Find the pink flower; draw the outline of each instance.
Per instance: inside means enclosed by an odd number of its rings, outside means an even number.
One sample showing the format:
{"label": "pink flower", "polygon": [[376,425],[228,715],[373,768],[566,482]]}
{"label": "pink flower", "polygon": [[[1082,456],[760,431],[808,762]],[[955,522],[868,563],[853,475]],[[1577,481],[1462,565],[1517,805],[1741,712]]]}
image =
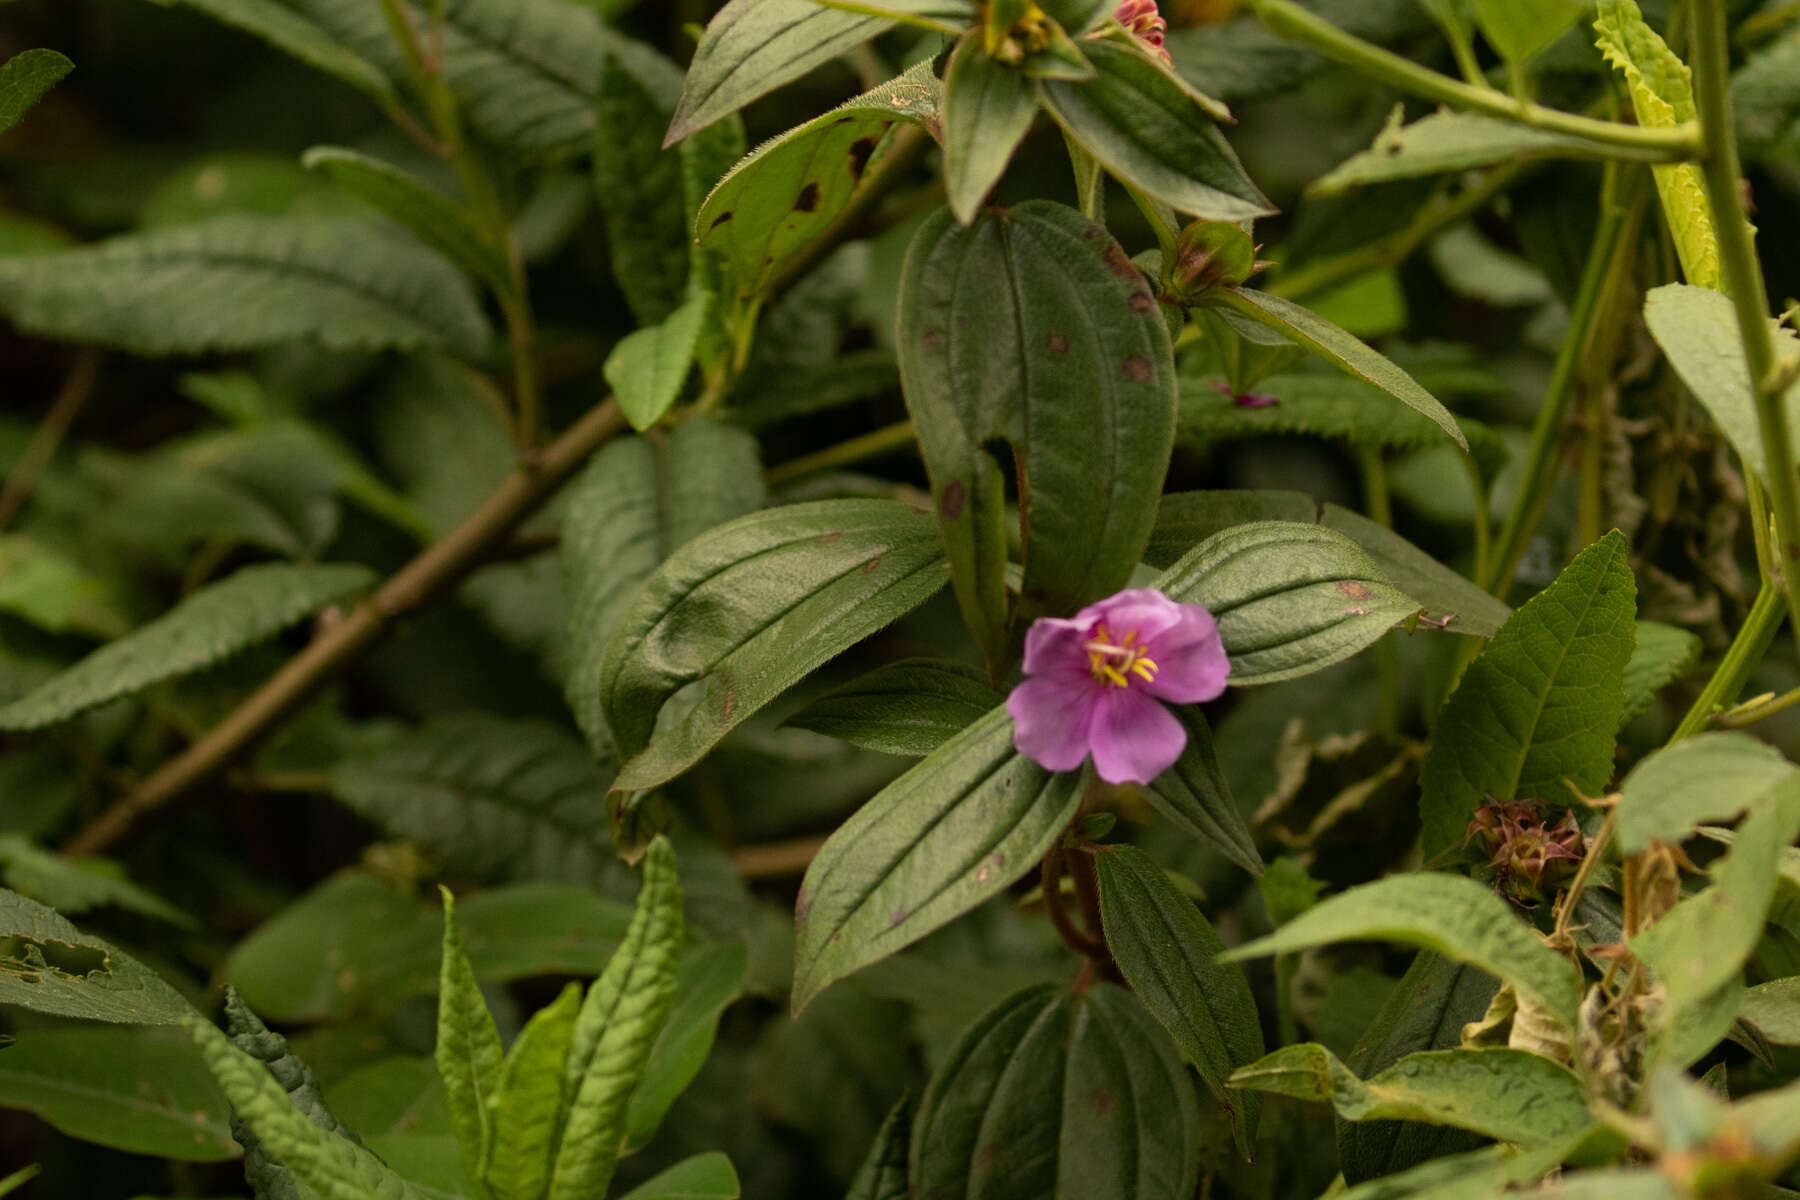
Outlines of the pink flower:
{"label": "pink flower", "polygon": [[1152,47],[1166,61],[1170,61],[1170,56],[1164,46],[1164,39],[1167,27],[1165,19],[1160,15],[1156,0],[1121,0],[1114,14],[1115,20],[1129,32]]}
{"label": "pink flower", "polygon": [[1051,771],[1076,770],[1091,753],[1098,775],[1109,783],[1149,783],[1175,763],[1186,743],[1186,730],[1162,703],[1189,704],[1213,699],[1222,693],[1230,668],[1214,618],[1203,606],[1177,603],[1154,589],[1130,589],[1082,609],[1074,618],[1042,618],[1034,622],[1026,637],[1024,668],[1027,678],[1008,695],[1007,708],[1015,723],[1014,745],[1023,754]]}

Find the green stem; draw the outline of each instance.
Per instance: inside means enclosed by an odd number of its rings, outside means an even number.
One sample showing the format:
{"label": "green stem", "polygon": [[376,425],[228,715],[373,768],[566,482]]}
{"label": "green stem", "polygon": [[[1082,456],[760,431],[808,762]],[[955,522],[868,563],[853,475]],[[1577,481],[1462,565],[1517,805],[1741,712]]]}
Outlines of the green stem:
{"label": "green stem", "polygon": [[1699,129],[1691,122],[1672,128],[1652,128],[1593,119],[1521,101],[1492,88],[1465,83],[1429,69],[1347,33],[1289,0],[1250,0],[1255,12],[1274,33],[1303,42],[1321,53],[1383,83],[1460,110],[1469,110],[1588,141],[1594,153],[1609,157],[1644,162],[1674,162],[1695,159],[1703,146]]}
{"label": "green stem", "polygon": [[1487,577],[1491,555],[1492,525],[1491,508],[1487,488],[1473,454],[1459,455],[1470,482],[1474,513],[1473,529],[1474,539],[1474,577],[1481,580]]}
{"label": "green stem", "polygon": [[1746,619],[1720,663],[1670,738],[1670,745],[1701,731],[1708,726],[1715,711],[1729,704],[1741,691],[1750,674],[1761,661],[1782,621],[1786,607],[1781,589],[1765,580]]}
{"label": "green stem", "polygon": [[1485,590],[1503,599],[1525,548],[1548,505],[1561,450],[1563,428],[1577,378],[1601,310],[1616,259],[1622,259],[1637,225],[1636,217],[1644,192],[1640,178],[1623,203],[1604,204],[1599,228],[1571,312],[1568,332],[1558,353],[1546,395],[1534,421],[1532,439],[1512,507],[1481,583]]}
{"label": "green stem", "polygon": [[901,421],[775,466],[765,472],[765,481],[770,485],[777,485],[808,475],[860,462],[913,444],[916,439],[912,421]]}
{"label": "green stem", "polygon": [[1706,153],[1701,165],[1705,189],[1715,228],[1724,287],[1733,300],[1755,400],[1767,468],[1768,499],[1775,526],[1774,560],[1792,612],[1800,614],[1800,492],[1797,488],[1790,427],[1783,398],[1782,369],[1766,302],[1765,286],[1739,184],[1740,169],[1730,95],[1730,68],[1724,0],[1700,0],[1690,5],[1694,86]]}
{"label": "green stem", "polygon": [[[1377,728],[1386,733],[1397,732],[1399,718],[1400,667],[1398,645],[1393,635],[1384,638],[1377,644],[1378,699]],[[1379,447],[1359,448],[1358,454],[1363,483],[1366,515],[1384,528],[1393,529],[1392,508],[1384,461]]]}

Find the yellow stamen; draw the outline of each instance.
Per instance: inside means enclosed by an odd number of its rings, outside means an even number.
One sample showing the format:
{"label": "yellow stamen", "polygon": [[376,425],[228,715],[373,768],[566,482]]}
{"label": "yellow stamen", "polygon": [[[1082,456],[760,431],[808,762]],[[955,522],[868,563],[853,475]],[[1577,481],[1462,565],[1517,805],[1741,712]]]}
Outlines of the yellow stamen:
{"label": "yellow stamen", "polygon": [[1124,688],[1130,685],[1130,676],[1135,675],[1147,683],[1155,681],[1159,667],[1137,644],[1138,633],[1134,630],[1119,642],[1114,642],[1111,633],[1103,623],[1095,627],[1095,636],[1084,645],[1089,658],[1091,672],[1096,681],[1116,687]]}

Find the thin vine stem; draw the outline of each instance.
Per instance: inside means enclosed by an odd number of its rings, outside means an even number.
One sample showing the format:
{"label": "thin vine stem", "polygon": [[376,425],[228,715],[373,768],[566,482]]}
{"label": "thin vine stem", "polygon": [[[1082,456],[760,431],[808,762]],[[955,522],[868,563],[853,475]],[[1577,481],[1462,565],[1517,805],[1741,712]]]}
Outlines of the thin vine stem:
{"label": "thin vine stem", "polygon": [[46,415],[37,427],[25,449],[10,470],[0,491],[0,530],[8,526],[30,496],[43,470],[50,462],[75,418],[91,394],[105,353],[97,348],[87,348],[80,351]]}
{"label": "thin vine stem", "polygon": [[1765,578],[1745,620],[1723,658],[1669,739],[1669,745],[1707,729],[1716,710],[1728,705],[1741,691],[1750,674],[1762,660],[1786,613],[1787,606],[1781,586]]}
{"label": "thin vine stem", "polygon": [[894,423],[769,468],[765,473],[765,483],[778,485],[809,475],[854,464],[913,445],[916,439],[913,423],[908,420]]}

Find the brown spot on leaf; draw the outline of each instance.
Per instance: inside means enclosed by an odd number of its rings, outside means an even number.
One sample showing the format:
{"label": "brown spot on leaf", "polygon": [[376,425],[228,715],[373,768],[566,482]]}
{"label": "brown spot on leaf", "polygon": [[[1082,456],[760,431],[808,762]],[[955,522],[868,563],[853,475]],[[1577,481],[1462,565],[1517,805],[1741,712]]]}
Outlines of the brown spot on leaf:
{"label": "brown spot on leaf", "polygon": [[838,530],[832,530],[821,536],[820,540],[822,544],[829,544],[841,538],[842,532]]}
{"label": "brown spot on leaf", "polygon": [[1106,266],[1115,274],[1123,278],[1135,279],[1140,278],[1139,272],[1118,242],[1113,241],[1107,247],[1103,255]]}
{"label": "brown spot on leaf", "polygon": [[920,333],[920,344],[927,349],[934,349],[942,344],[942,335],[940,331],[932,329],[926,329]]}
{"label": "brown spot on leaf", "polygon": [[1004,1147],[999,1143],[990,1143],[979,1148],[975,1157],[977,1169],[990,1170],[998,1164],[1004,1154]]}
{"label": "brown spot on leaf", "polygon": [[1109,1114],[1113,1109],[1115,1102],[1114,1096],[1110,1090],[1102,1086],[1097,1086],[1091,1090],[1088,1096],[1089,1103],[1096,1114],[1103,1115]]}
{"label": "brown spot on leaf", "polygon": [[860,180],[869,160],[878,144],[877,138],[872,136],[859,139],[851,144],[848,150],[850,161],[850,171],[852,180]]}
{"label": "brown spot on leaf", "polygon": [[1140,314],[1147,314],[1155,308],[1155,301],[1147,290],[1140,290],[1132,294],[1128,301],[1129,305],[1134,312]]}
{"label": "brown spot on leaf", "polygon": [[817,182],[809,182],[801,190],[792,206],[795,211],[809,214],[817,209],[819,198],[819,188]]}
{"label": "brown spot on leaf", "polygon": [[1126,356],[1122,361],[1121,366],[1126,378],[1131,381],[1140,383],[1149,381],[1153,373],[1153,367],[1149,359],[1136,355]]}
{"label": "brown spot on leaf", "polygon": [[881,562],[883,555],[878,553],[862,566],[863,573],[868,574],[876,570]]}
{"label": "brown spot on leaf", "polygon": [[1082,234],[1083,240],[1092,240],[1100,236],[1103,232],[1100,228],[1093,226],[1089,226]]}
{"label": "brown spot on leaf", "polygon": [[897,926],[904,922],[908,914],[905,909],[895,909],[891,914],[890,920],[892,925]]}
{"label": "brown spot on leaf", "polygon": [[734,214],[733,210],[728,210],[717,217],[709,226],[709,232],[728,222],[733,218]]}
{"label": "brown spot on leaf", "polygon": [[945,488],[939,501],[939,513],[946,520],[955,520],[961,515],[966,499],[966,489],[962,480],[954,480]]}
{"label": "brown spot on leaf", "polygon": [[1061,358],[1069,352],[1069,342],[1067,336],[1061,333],[1050,333],[1047,339],[1047,347],[1052,356]]}
{"label": "brown spot on leaf", "polygon": [[735,694],[734,689],[727,687],[724,698],[722,720],[726,722],[730,722],[735,703]]}
{"label": "brown spot on leaf", "polygon": [[1340,592],[1347,597],[1354,600],[1364,600],[1372,597],[1373,591],[1366,585],[1356,580],[1339,580],[1335,586]]}
{"label": "brown spot on leaf", "polygon": [[795,910],[795,920],[797,925],[805,920],[810,910],[810,906],[806,889],[803,883],[796,897]]}

